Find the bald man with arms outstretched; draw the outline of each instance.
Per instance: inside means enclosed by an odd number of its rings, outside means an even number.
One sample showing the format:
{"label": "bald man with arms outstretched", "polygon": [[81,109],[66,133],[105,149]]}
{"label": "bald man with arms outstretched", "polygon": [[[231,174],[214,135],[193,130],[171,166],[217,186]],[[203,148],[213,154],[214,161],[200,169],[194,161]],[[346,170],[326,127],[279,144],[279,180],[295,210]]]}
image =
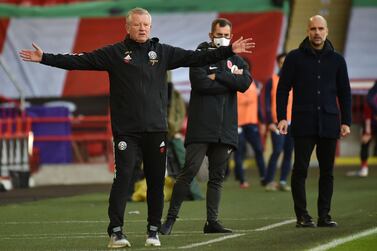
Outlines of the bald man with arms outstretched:
{"label": "bald man with arms outstretched", "polygon": [[316,153],[320,169],[318,205],[318,227],[334,227],[338,225],[330,216],[331,201],[333,193],[333,171],[337,140],[350,134],[351,114],[351,92],[346,63],[343,57],[335,51],[331,43],[327,38],[328,32],[327,21],[321,15],[315,15],[309,19],[307,30],[307,36],[300,45],[298,49],[292,50],[287,56],[282,69],[277,91],[277,102],[278,128],[281,134],[287,134],[288,123],[286,116],[289,91],[293,89],[293,97],[291,131],[294,142],[295,155],[291,181],[294,208],[297,219],[296,227],[316,227],[315,223],[307,211],[305,185],[310,158],[314,148],[316,145]]}

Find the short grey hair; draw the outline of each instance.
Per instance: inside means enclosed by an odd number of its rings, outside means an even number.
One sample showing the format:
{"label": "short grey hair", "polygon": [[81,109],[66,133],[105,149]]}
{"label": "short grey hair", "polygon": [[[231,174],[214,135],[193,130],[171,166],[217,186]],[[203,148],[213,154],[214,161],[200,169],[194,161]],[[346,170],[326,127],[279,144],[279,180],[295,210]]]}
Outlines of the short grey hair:
{"label": "short grey hair", "polygon": [[131,23],[132,19],[133,18],[131,18],[133,14],[138,14],[140,15],[145,14],[149,16],[151,21],[152,21],[152,18],[149,12],[145,9],[139,7],[135,7],[137,8],[134,8],[128,11],[126,15],[126,22],[127,24]]}

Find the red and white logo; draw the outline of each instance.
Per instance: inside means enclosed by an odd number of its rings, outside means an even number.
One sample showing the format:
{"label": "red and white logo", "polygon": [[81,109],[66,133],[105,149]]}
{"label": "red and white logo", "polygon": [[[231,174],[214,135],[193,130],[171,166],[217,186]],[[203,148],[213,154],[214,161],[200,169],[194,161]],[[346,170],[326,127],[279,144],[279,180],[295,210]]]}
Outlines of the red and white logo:
{"label": "red and white logo", "polygon": [[233,63],[229,60],[227,60],[227,65],[228,69],[232,69]]}
{"label": "red and white logo", "polygon": [[166,146],[164,141],[162,141],[160,145],[160,153],[164,153],[166,150]]}
{"label": "red and white logo", "polygon": [[126,63],[130,63],[130,62],[132,59],[130,55],[126,55],[124,58],[124,62]]}

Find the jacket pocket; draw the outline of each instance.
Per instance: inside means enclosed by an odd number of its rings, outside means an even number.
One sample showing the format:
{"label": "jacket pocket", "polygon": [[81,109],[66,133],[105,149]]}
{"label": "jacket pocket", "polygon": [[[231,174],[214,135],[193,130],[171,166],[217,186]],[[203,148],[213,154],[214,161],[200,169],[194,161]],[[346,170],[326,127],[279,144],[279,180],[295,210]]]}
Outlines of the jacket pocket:
{"label": "jacket pocket", "polygon": [[324,108],[327,113],[332,114],[339,114],[339,111],[337,107],[336,106],[326,105],[325,104]]}

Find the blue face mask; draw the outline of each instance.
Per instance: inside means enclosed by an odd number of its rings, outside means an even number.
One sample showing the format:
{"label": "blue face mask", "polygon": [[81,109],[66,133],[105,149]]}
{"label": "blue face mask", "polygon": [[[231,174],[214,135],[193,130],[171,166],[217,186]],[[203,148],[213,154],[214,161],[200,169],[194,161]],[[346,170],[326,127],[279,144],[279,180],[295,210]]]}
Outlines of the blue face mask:
{"label": "blue face mask", "polygon": [[215,38],[214,37],[213,42],[216,47],[224,46],[228,46],[230,43],[230,39],[223,37],[219,38]]}

